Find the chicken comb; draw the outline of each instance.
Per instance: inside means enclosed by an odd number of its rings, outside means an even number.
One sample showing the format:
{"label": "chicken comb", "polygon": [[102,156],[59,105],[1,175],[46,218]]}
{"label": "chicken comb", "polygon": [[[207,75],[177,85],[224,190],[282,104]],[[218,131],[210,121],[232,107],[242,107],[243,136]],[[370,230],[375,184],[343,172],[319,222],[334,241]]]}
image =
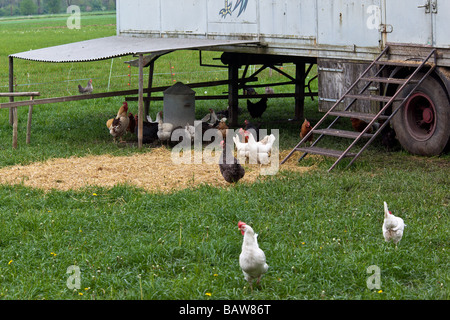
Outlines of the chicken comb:
{"label": "chicken comb", "polygon": [[247,224],[241,221],[239,221],[238,224],[238,228],[241,232],[243,236],[244,235],[244,231],[240,228],[243,226]]}

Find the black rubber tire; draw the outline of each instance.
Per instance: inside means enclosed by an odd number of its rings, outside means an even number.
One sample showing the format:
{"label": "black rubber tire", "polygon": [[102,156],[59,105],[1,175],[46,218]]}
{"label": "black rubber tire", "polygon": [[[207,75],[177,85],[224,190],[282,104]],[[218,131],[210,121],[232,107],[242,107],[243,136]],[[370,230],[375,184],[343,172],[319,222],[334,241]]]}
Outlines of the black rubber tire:
{"label": "black rubber tire", "polygon": [[[415,155],[432,156],[440,155],[445,149],[449,141],[450,133],[450,102],[445,90],[439,81],[429,76],[412,95],[392,119],[393,126],[397,137],[402,147],[410,153]],[[422,99],[424,104],[429,104],[429,110],[433,110],[432,117],[433,119],[431,125],[432,130],[426,130],[419,126],[417,119],[417,115],[412,114],[415,109],[414,105],[423,103],[413,99]],[[408,85],[398,97],[403,98],[413,89],[413,85]],[[396,102],[393,109],[395,110],[397,102]]]}

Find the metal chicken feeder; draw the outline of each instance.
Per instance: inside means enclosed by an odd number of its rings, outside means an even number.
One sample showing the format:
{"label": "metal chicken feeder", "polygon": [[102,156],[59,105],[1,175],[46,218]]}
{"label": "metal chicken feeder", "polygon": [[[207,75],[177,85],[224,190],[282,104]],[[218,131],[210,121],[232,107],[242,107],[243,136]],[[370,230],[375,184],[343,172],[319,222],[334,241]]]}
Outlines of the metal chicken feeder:
{"label": "metal chicken feeder", "polygon": [[195,117],[195,91],[186,85],[181,82],[177,82],[177,83],[170,87],[163,92],[164,96],[163,101],[163,121],[165,122],[172,123],[176,127],[180,126],[184,127],[188,122],[190,125],[194,125]]}

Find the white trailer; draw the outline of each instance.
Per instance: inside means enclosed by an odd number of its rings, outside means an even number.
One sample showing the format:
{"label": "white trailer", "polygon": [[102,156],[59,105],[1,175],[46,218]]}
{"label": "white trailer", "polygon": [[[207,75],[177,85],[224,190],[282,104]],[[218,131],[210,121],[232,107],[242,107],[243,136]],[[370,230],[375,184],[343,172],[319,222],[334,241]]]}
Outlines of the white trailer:
{"label": "white trailer", "polygon": [[[256,40],[259,44],[215,47],[210,50],[228,51],[222,62],[239,66],[246,62],[253,63],[273,61],[294,62],[302,67],[301,62],[317,63],[319,79],[319,109],[323,112],[344,110],[351,100],[344,95],[371,63],[388,47],[380,61],[396,62],[383,67],[383,79],[372,79],[367,91],[373,95],[389,97],[396,95],[397,102],[393,101],[374,122],[391,113],[400,99],[405,100],[396,115],[392,117],[393,126],[403,147],[412,153],[426,155],[440,154],[446,148],[450,134],[450,108],[449,104],[450,80],[450,1],[446,0],[223,0],[117,0],[117,35],[162,38],[233,40]],[[354,112],[377,114],[387,104],[388,99],[366,99],[351,107]],[[296,118],[303,117],[300,88],[297,92]],[[422,62],[432,49],[437,49],[420,71],[411,64]],[[237,107],[237,98],[229,97],[232,108]],[[412,86],[426,74],[425,78],[417,88]],[[403,86],[402,78],[406,80],[416,71],[413,78]],[[372,69],[366,73],[366,78],[376,72]],[[363,84],[357,83],[354,88],[361,89]],[[317,151],[312,149],[301,150],[307,153]],[[237,95],[236,90],[230,90],[230,95]],[[304,76],[300,69],[296,76]],[[409,94],[413,88],[418,94]],[[328,154],[340,157],[342,153]],[[426,75],[431,64],[433,69]]]}
{"label": "white trailer", "polygon": [[[286,83],[295,85],[295,92],[271,95],[271,97],[295,97],[295,119],[303,120],[304,97],[318,95],[319,110],[325,112],[324,117],[318,121],[311,132],[297,144],[289,155],[296,151],[334,156],[338,158],[335,164],[344,157],[353,156],[351,164],[371,141],[388,130],[391,123],[402,146],[411,153],[422,155],[439,155],[448,147],[450,132],[450,18],[450,0],[169,0],[117,0],[117,36],[108,37],[9,55],[10,70],[9,85],[13,93],[13,58],[57,63],[98,60],[133,54],[140,59],[129,63],[139,67],[139,90],[92,94],[90,98],[139,93],[139,119],[143,119],[143,103],[151,100],[150,94],[157,89],[151,87],[154,62],[159,56],[176,50],[189,49],[200,50],[222,51],[221,61],[228,69],[228,80],[196,84],[197,86],[228,84],[228,101],[230,108],[229,122],[236,126],[239,98],[250,98],[245,94],[238,94],[265,68],[270,67],[290,79]],[[323,137],[329,135],[354,140],[346,150],[327,150],[316,146]],[[365,128],[358,133],[335,129],[331,127],[341,118],[356,118],[367,121]],[[315,64],[318,71],[318,93],[305,92],[305,79]],[[33,100],[32,105],[46,103],[86,99],[85,95]],[[281,71],[276,65],[293,62],[296,66],[295,77]],[[9,103],[0,104],[0,108],[13,108],[26,105],[11,98]],[[150,67],[149,88],[144,90],[143,67]],[[369,139],[356,155],[350,151],[360,139]],[[314,131],[316,139],[311,147],[301,147]],[[248,65],[263,65],[256,72],[247,76]],[[326,129],[321,127],[327,117],[336,117]],[[138,140],[142,146],[142,126],[140,122]],[[379,130],[371,132],[374,123],[380,123]],[[245,67],[240,79],[238,69]],[[221,96],[197,98],[225,98]],[[265,86],[251,83],[252,87]]]}

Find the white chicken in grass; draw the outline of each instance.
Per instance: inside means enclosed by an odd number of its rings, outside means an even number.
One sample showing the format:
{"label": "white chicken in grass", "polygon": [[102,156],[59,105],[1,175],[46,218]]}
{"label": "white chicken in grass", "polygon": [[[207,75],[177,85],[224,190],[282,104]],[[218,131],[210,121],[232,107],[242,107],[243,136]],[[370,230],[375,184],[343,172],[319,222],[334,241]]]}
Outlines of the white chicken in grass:
{"label": "white chicken in grass", "polygon": [[257,240],[257,235],[251,227],[243,222],[239,221],[238,227],[244,237],[242,245],[242,250],[239,257],[239,263],[242,270],[245,278],[248,282],[252,291],[253,289],[253,280],[256,279],[256,285],[258,285],[263,274],[266,273],[269,267],[266,261],[265,253],[260,249]]}
{"label": "white chicken in grass", "polygon": [[392,240],[396,248],[398,243],[402,238],[405,225],[403,219],[394,215],[389,211],[388,206],[386,202],[384,202],[384,222],[382,228],[384,238],[387,243]]}

